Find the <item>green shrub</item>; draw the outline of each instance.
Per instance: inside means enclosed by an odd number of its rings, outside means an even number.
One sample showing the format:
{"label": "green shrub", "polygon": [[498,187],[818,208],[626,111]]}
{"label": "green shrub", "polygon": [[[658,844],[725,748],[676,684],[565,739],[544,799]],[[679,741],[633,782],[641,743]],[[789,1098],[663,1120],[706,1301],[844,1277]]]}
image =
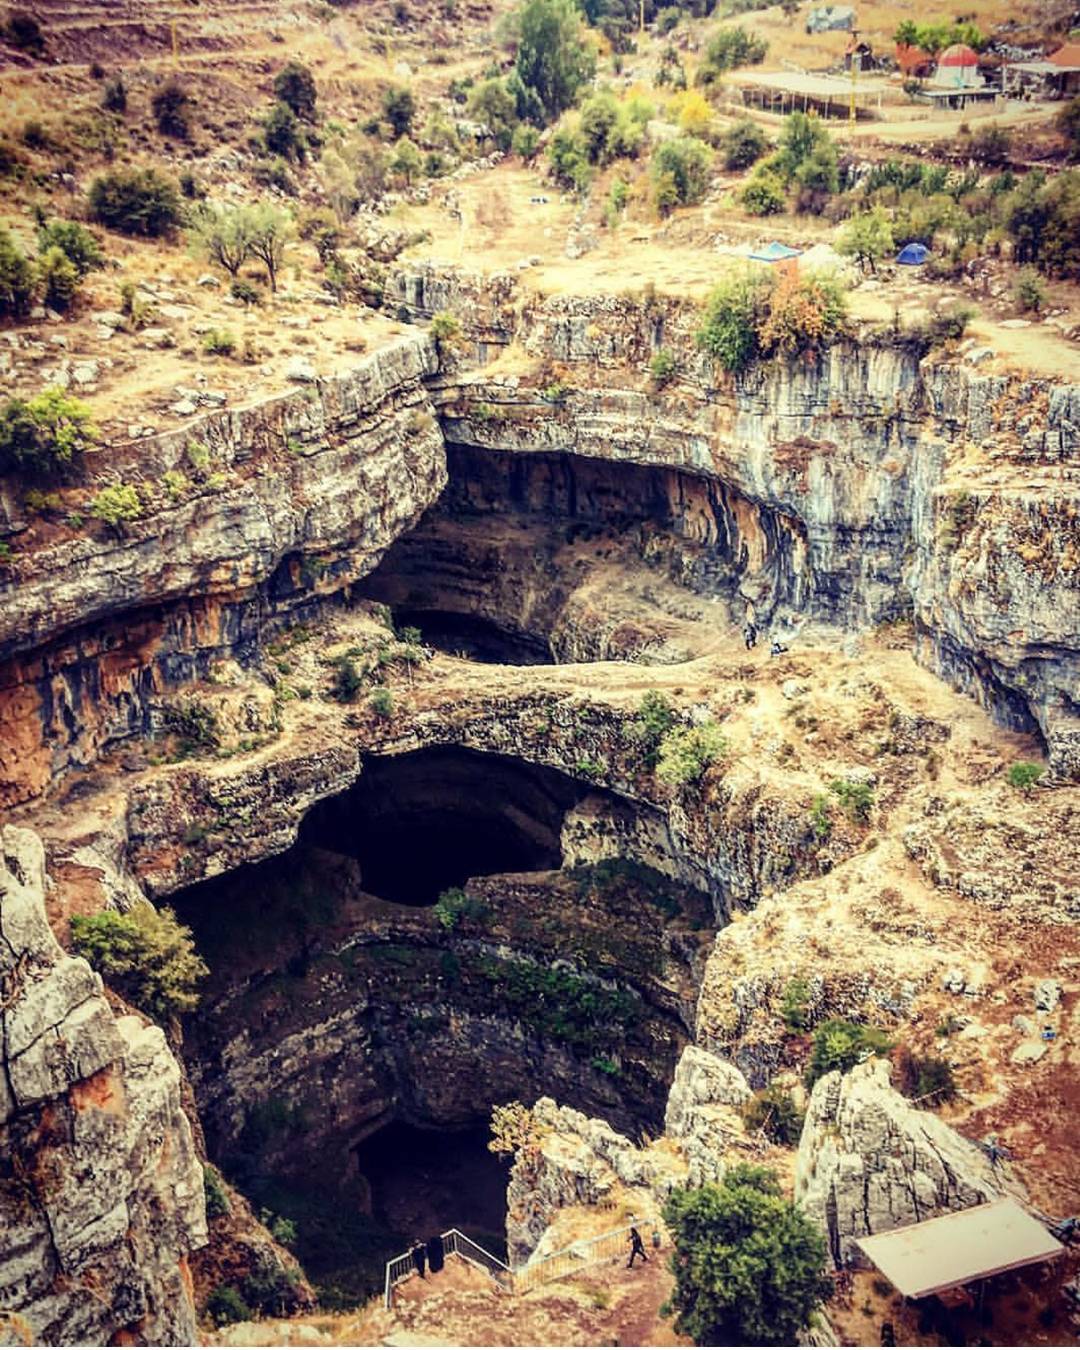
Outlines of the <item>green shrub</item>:
{"label": "green shrub", "polygon": [[447,931],[454,931],[463,920],[482,921],[488,916],[489,909],[481,900],[468,896],[465,891],[459,888],[452,888],[441,893],[433,908],[433,913],[439,924]]}
{"label": "green shrub", "polygon": [[74,266],[80,278],[85,277],[90,271],[103,268],[105,263],[98,241],[91,232],[78,222],[67,220],[54,220],[41,224],[37,234],[39,252],[43,253],[54,247],[59,249]]}
{"label": "green shrub", "polygon": [[253,306],[260,304],[263,297],[263,292],[258,286],[243,277],[235,277],[230,286],[230,294],[244,305]]}
{"label": "green shrub", "polygon": [[750,214],[756,216],[765,216],[782,213],[786,205],[786,197],[780,180],[774,173],[758,169],[738,196],[745,210]]}
{"label": "green shrub", "polygon": [[237,342],[232,330],[215,328],[208,331],[203,337],[202,346],[205,353],[209,355],[224,355],[229,356],[235,353]]}
{"label": "green shrub", "polygon": [[656,690],[648,690],[641,698],[637,714],[631,724],[631,733],[644,749],[645,763],[651,769],[655,768],[660,746],[664,737],[676,724],[676,712],[667,696]]}
{"label": "green shrub", "polygon": [[1017,761],[1010,766],[1006,774],[1008,784],[1027,795],[1045,772],[1045,766],[1037,763],[1026,761]]}
{"label": "green shrub", "polygon": [[186,140],[190,132],[189,111],[191,100],[184,86],[176,78],[170,78],[155,91],[151,99],[151,108],[159,131],[164,135],[181,140]]}
{"label": "green shrub", "polygon": [[708,185],[708,173],[712,156],[708,147],[695,136],[682,135],[659,144],[651,155],[650,170],[656,204],[662,213],[678,205],[694,205],[702,200]]}
{"label": "green shrub", "polygon": [[344,703],[354,702],[363,685],[363,680],[356,667],[354,660],[346,654],[335,659],[333,664],[335,673],[330,693],[332,698]]}
{"label": "green shrub", "polygon": [[383,113],[392,130],[395,139],[410,134],[416,110],[415,98],[408,87],[391,87],[384,91],[382,102]]}
{"label": "green shrub", "polygon": [[802,1129],[804,1117],[797,1107],[790,1093],[778,1086],[771,1086],[754,1094],[743,1107],[742,1117],[747,1129],[753,1132],[762,1131],[767,1139],[781,1146],[792,1147],[798,1144]]}
{"label": "green shrub", "polygon": [[853,1023],[842,1019],[831,1019],[820,1024],[814,1031],[811,1056],[806,1075],[807,1086],[812,1086],[820,1077],[835,1070],[846,1072],[870,1056],[887,1053],[892,1046],[885,1032],[879,1027]]}
{"label": "green shrub", "polygon": [[215,1167],[208,1163],[203,1165],[204,1194],[207,1219],[211,1219],[222,1216],[231,1212],[231,1203],[221,1175]]}
{"label": "green shrub", "polygon": [[89,188],[89,203],[94,218],[106,227],[129,235],[159,237],[172,231],[182,220],[181,198],[174,182],[150,168],[142,169],[116,169],[96,178]]}
{"label": "green shrub", "polygon": [[453,315],[445,310],[435,314],[432,318],[429,331],[436,344],[440,349],[444,346],[452,346],[457,344],[461,337],[461,325],[459,320]]}
{"label": "green shrub", "polygon": [[801,977],[794,977],[786,984],[781,1000],[780,1013],[786,1029],[794,1035],[807,1031],[809,1027],[809,983]]}
{"label": "green shrub", "polygon": [[0,318],[19,318],[28,313],[34,300],[36,289],[36,277],[34,267],[16,243],[8,230],[0,225]]}
{"label": "green shrub", "polygon": [[198,1003],[197,987],[209,971],[196,951],[191,931],[180,923],[171,909],[158,909],[142,901],[126,914],[110,910],[91,916],[73,916],[70,922],[74,950],[89,961],[110,987],[143,1013],[161,1022],[194,1010]]}
{"label": "green shrub", "polygon": [[39,20],[27,10],[17,8],[10,11],[0,28],[0,36],[10,44],[34,56],[39,56],[44,52],[45,38]]}
{"label": "green shrub", "polygon": [[719,144],[725,168],[730,171],[746,169],[758,161],[767,151],[769,144],[767,136],[761,128],[750,118],[742,118],[724,134]]}
{"label": "green shrub", "polygon": [[1019,274],[1013,288],[1014,301],[1021,311],[1039,313],[1045,306],[1047,299],[1047,289],[1035,270],[1029,267],[1024,267]]}
{"label": "green shrub", "polygon": [[388,719],[394,714],[394,700],[391,690],[383,685],[373,691],[369,700],[371,711],[381,718]]}
{"label": "green shrub", "polygon": [[186,755],[199,750],[217,749],[221,742],[221,731],[218,719],[213,709],[198,701],[183,701],[170,706],[165,713],[165,725],[168,731],[179,738],[182,750]]}
{"label": "green shrub", "polygon": [[295,156],[300,159],[306,151],[305,143],[296,115],[288,104],[278,101],[273,104],[265,116],[263,122],[263,135],[266,148],[271,154],[281,156],[287,159]]}
{"label": "green shrub", "polygon": [[80,276],[75,266],[62,250],[54,245],[45,250],[38,258],[36,265],[44,303],[55,311],[64,312],[72,305],[80,285]]}
{"label": "green shrub", "polygon": [[252,1309],[237,1290],[232,1285],[218,1285],[209,1296],[206,1306],[206,1313],[219,1328],[236,1323],[251,1321],[255,1315]]}
{"label": "green shrub", "polygon": [[517,90],[518,116],[539,125],[552,121],[575,102],[579,91],[591,79],[595,69],[595,59],[591,45],[582,40],[580,12],[571,0],[525,0],[519,11],[518,38],[512,89]]}
{"label": "green shrub", "polygon": [[528,162],[534,159],[538,151],[540,134],[537,128],[525,123],[520,123],[514,128],[511,139],[511,150],[513,154]]}
{"label": "green shrub", "polygon": [[842,808],[854,822],[868,823],[874,803],[874,791],[867,783],[837,779],[829,784],[830,791],[836,796]]}
{"label": "green shrub", "polygon": [[746,368],[758,354],[758,326],[767,308],[773,282],[771,274],[747,270],[734,274],[717,284],[707,300],[697,338],[698,344],[725,369],[736,373]]}
{"label": "green shrub", "polygon": [[914,1054],[905,1046],[899,1046],[893,1053],[894,1076],[901,1091],[918,1104],[939,1105],[956,1099],[957,1089],[952,1068],[948,1061],[936,1056],[919,1056]]}
{"label": "green shrub", "polygon": [[83,453],[97,439],[97,431],[92,422],[89,408],[78,400],[70,397],[57,387],[51,387],[27,400],[20,398],[10,399],[0,410],[0,473],[18,472],[30,477],[61,478],[77,464]]}
{"label": "green shrub", "polygon": [[832,825],[829,798],[824,794],[817,794],[813,801],[810,819],[811,827],[816,839],[822,843],[828,840],[832,831]]}
{"label": "green shrub", "polygon": [[706,85],[718,82],[724,71],[747,65],[759,64],[764,60],[768,50],[768,43],[741,26],[720,30],[709,43],[697,75],[697,83]]}
{"label": "green shrub", "polygon": [[676,376],[678,365],[674,354],[662,347],[652,357],[649,364],[649,371],[654,385],[658,390],[666,387]]}
{"label": "green shrub", "polygon": [[317,93],[314,78],[309,68],[295,60],[290,60],[275,78],[273,87],[275,98],[289,107],[296,116],[308,121],[315,120]]}
{"label": "green shrub", "polygon": [[719,1183],[674,1191],[664,1206],[664,1216],[676,1248],[671,1262],[677,1284],[669,1302],[676,1313],[675,1329],[699,1345],[794,1345],[833,1286],[823,1273],[828,1249],[816,1225],[782,1194],[778,1178],[769,1170],[740,1164],[729,1169]]}
{"label": "green shrub", "polygon": [[707,721],[692,727],[674,727],[664,734],[659,745],[656,773],[660,780],[673,786],[681,786],[697,782],[712,763],[726,753],[727,742],[718,724],[712,721]]}
{"label": "green shrub", "polygon": [[114,79],[107,82],[103,89],[102,100],[102,107],[107,111],[119,114],[126,112],[127,106],[127,90],[122,78],[118,76]]}
{"label": "green shrub", "polygon": [[126,525],[139,519],[143,514],[143,507],[137,488],[127,484],[116,484],[102,489],[92,498],[88,508],[90,514],[107,525],[117,533],[123,533]]}

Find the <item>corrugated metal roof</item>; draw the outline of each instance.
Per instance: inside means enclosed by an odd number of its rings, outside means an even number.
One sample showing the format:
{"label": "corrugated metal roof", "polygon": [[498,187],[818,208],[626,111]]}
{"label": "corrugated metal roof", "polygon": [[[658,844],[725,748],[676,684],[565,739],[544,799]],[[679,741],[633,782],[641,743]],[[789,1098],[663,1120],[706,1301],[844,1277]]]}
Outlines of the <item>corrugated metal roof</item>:
{"label": "corrugated metal roof", "polygon": [[908,1298],[919,1298],[1006,1271],[1053,1258],[1064,1251],[1063,1245],[1013,1199],[1002,1199],[857,1240],[858,1247],[900,1292]]}

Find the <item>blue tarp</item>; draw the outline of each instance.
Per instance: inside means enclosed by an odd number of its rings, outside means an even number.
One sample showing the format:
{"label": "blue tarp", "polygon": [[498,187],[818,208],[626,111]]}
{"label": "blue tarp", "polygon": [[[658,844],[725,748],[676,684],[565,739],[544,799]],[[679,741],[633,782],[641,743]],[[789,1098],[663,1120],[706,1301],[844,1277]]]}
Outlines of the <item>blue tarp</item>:
{"label": "blue tarp", "polygon": [[751,259],[769,262],[774,262],[789,259],[800,255],[802,250],[789,247],[777,241],[773,241],[761,249],[750,254]]}
{"label": "blue tarp", "polygon": [[920,265],[924,263],[929,253],[929,249],[923,243],[913,242],[906,245],[899,253],[896,259],[897,263],[909,265]]}

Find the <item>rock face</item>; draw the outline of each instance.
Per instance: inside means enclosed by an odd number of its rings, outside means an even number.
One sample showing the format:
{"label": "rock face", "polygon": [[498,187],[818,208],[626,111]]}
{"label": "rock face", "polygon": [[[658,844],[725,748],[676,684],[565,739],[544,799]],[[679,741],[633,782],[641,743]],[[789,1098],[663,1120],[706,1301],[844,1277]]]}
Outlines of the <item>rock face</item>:
{"label": "rock face", "polygon": [[23,1321],[37,1344],[83,1343],[193,1344],[197,1333],[186,1256],[207,1240],[202,1173],[180,1097],[180,1072],[161,1031],[134,1016],[116,1017],[105,1000],[100,979],[83,960],[65,956],[49,929],[44,906],[46,882],[42,847],[31,831],[4,826],[0,862],[0,974],[3,1075],[0,1084],[0,1306]]}
{"label": "rock face", "polygon": [[657,1213],[659,1197],[684,1180],[684,1173],[673,1156],[654,1147],[641,1149],[602,1120],[591,1119],[546,1097],[536,1102],[531,1112],[541,1140],[536,1151],[518,1151],[508,1186],[507,1240],[511,1266],[521,1265],[533,1257],[549,1254],[543,1238],[553,1217],[569,1205],[602,1205],[620,1185],[631,1189],[640,1217]]}
{"label": "rock face", "polygon": [[798,1152],[795,1196],[826,1235],[835,1264],[861,1259],[854,1240],[993,1199],[1001,1193],[1003,1179],[980,1150],[929,1111],[918,1110],[890,1086],[888,1061],[874,1058],[843,1075],[833,1071],[814,1086]]}
{"label": "rock face", "polygon": [[689,1184],[695,1186],[718,1179],[726,1169],[724,1154],[738,1128],[736,1110],[750,1095],[750,1088],[739,1069],[706,1050],[692,1044],[685,1048],[678,1064],[669,1095],[665,1121],[665,1134],[679,1144],[689,1163]]}
{"label": "rock face", "polygon": [[30,552],[0,580],[0,806],[32,798],[66,768],[89,763],[111,742],[152,729],[154,695],[205,677],[215,661],[234,658],[246,663],[260,650],[265,627],[342,590],[369,571],[384,551],[438,495],[445,482],[445,455],[422,379],[436,363],[426,339],[415,337],[374,353],[345,374],[244,410],[214,413],[187,431],[110,449],[110,470],[126,482],[160,482],[167,473],[186,486],[154,498],[153,506],[120,533],[61,539]]}

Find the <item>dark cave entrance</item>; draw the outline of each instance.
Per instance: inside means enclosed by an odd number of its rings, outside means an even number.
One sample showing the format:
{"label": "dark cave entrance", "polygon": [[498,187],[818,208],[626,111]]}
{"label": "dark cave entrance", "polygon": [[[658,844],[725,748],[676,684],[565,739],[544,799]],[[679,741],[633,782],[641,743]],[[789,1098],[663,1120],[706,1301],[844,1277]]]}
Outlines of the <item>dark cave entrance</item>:
{"label": "dark cave entrance", "polygon": [[300,842],[356,859],[364,890],[383,899],[406,905],[431,905],[448,889],[461,886],[470,878],[506,873],[540,872],[558,868],[562,862],[561,827],[566,810],[587,791],[563,773],[499,756],[447,747],[422,750],[399,756],[369,758],[355,787],[312,808],[302,824]]}
{"label": "dark cave entrance", "polygon": [[399,630],[410,626],[418,629],[424,642],[429,646],[445,653],[482,663],[524,666],[555,664],[548,639],[527,633],[512,631],[480,616],[457,612],[401,607],[393,610],[395,627]]}
{"label": "dark cave entrance", "polygon": [[490,1132],[486,1126],[450,1130],[423,1129],[398,1120],[381,1128],[354,1149],[355,1161],[370,1196],[371,1219],[388,1233],[404,1234],[409,1241],[423,1241],[454,1226],[499,1258],[506,1260],[506,1235],[508,1163],[489,1151]]}

